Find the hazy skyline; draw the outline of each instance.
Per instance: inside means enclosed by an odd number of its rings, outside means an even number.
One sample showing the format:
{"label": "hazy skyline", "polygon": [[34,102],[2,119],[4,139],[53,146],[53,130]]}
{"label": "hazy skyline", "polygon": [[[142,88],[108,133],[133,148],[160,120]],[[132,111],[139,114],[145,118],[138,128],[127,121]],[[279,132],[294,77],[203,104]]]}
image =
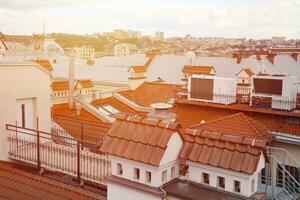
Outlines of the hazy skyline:
{"label": "hazy skyline", "polygon": [[88,34],[105,32],[120,28],[125,30],[130,29],[138,30],[145,34],[149,34],[153,35],[155,31],[164,31],[167,37],[172,36],[183,36],[187,34],[191,34],[198,37],[211,36],[234,37],[261,38],[269,38],[273,36],[285,36],[288,38],[300,38],[300,0],[235,0],[231,1],[219,0],[210,1],[206,0],[199,1],[195,0],[178,1],[172,0],[166,0],[162,2],[157,0],[148,1],[136,0],[129,1],[111,0],[108,2],[101,0],[53,0],[49,1],[41,0],[0,0],[0,31],[6,34],[23,34],[42,33],[44,20],[46,23],[46,33],[59,32],[83,34]]}

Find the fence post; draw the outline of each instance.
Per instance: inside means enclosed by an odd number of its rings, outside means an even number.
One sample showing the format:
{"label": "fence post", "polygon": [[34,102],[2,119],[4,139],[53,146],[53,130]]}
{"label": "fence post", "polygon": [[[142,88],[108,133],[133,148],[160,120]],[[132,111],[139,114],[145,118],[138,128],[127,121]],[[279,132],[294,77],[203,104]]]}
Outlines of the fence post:
{"label": "fence post", "polygon": [[39,130],[39,119],[37,116],[37,167],[40,172],[41,167],[40,166],[40,137],[39,133],[40,135]]}
{"label": "fence post", "polygon": [[81,142],[77,141],[77,178],[80,183],[80,143]]}

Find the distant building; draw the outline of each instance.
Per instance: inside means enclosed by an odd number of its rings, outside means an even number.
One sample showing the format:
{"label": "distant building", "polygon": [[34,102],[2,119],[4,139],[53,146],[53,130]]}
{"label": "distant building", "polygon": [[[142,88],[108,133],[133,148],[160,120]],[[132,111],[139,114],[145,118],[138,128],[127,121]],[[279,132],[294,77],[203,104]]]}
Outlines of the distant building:
{"label": "distant building", "polygon": [[139,51],[136,45],[135,44],[123,43],[121,44],[119,44],[115,45],[114,50],[114,56],[125,56],[133,54],[135,54],[139,53]]}
{"label": "distant building", "polygon": [[50,37],[46,35],[34,35],[33,38],[33,42],[31,45],[32,49],[36,51],[40,51],[44,52],[45,55],[58,54],[64,55],[64,51],[61,46],[57,43],[56,44],[55,39]]}
{"label": "distant building", "polygon": [[15,52],[25,51],[29,49],[23,44],[18,42],[6,42],[6,44],[8,51]]}
{"label": "distant building", "polygon": [[119,29],[115,29],[117,30],[114,30],[114,34],[115,38],[122,40],[122,39],[126,39],[127,37],[127,33],[123,30]]}
{"label": "distant building", "polygon": [[272,43],[281,43],[286,41],[286,38],[284,37],[272,37]]}
{"label": "distant building", "polygon": [[81,47],[74,47],[76,48],[71,48],[66,50],[66,52],[65,52],[67,56],[71,56],[71,55],[75,57],[76,59],[87,60],[94,60],[95,56],[95,50],[93,48]]}
{"label": "distant building", "polygon": [[155,32],[155,39],[161,41],[165,40],[164,39],[164,32],[160,32],[159,31]]}

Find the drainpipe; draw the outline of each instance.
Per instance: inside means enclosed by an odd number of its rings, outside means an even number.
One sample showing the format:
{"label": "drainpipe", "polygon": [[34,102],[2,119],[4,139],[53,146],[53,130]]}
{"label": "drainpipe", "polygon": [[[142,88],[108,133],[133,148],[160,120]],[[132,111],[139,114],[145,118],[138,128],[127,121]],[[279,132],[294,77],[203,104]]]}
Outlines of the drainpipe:
{"label": "drainpipe", "polygon": [[69,84],[68,102],[69,106],[68,106],[70,110],[73,110],[74,106],[74,77],[75,65],[75,61],[74,57],[70,57],[69,60],[69,82],[68,86]]}

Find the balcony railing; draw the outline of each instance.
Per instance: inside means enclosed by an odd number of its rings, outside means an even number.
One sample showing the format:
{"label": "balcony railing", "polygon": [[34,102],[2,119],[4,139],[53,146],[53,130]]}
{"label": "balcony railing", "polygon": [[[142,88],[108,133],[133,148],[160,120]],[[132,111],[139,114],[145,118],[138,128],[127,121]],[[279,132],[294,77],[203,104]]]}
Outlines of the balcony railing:
{"label": "balcony railing", "polygon": [[8,138],[9,149],[8,153],[10,158],[31,164],[36,165],[38,169],[42,168],[60,172],[74,176],[79,180],[87,180],[99,183],[102,183],[105,178],[110,175],[111,165],[107,154],[98,151],[100,145],[67,137],[65,135],[48,133],[37,130],[29,129],[7,124],[6,127],[8,135],[7,140]]}

